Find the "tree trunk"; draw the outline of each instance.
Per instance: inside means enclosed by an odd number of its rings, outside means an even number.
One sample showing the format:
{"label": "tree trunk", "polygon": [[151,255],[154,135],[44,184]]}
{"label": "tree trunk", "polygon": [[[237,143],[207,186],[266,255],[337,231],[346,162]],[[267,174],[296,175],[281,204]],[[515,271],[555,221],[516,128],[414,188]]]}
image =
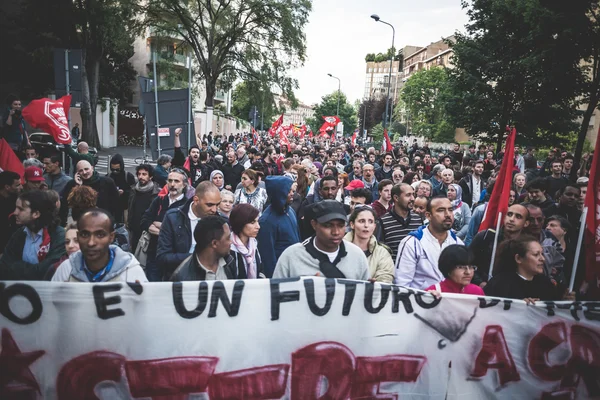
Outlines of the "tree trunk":
{"label": "tree trunk", "polygon": [[89,66],[88,79],[90,94],[91,119],[92,124],[90,147],[91,145],[99,149],[101,147],[100,144],[97,126],[96,118],[98,101],[99,81],[99,73],[100,63],[99,59],[94,59]]}
{"label": "tree trunk", "polygon": [[[206,119],[205,130],[204,134],[208,135],[207,134],[212,131],[212,130],[214,99],[216,92],[216,82],[212,81],[207,78],[205,82],[206,84],[206,97],[205,101],[206,113]],[[214,135],[216,136],[217,134],[215,131]]]}

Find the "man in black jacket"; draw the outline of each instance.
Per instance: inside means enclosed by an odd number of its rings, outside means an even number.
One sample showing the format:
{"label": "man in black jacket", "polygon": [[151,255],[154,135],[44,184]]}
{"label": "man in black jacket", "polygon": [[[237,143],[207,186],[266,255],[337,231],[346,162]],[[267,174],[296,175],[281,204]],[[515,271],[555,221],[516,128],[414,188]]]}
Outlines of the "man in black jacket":
{"label": "man in black jacket", "polygon": [[130,246],[133,252],[134,252],[142,232],[141,226],[142,218],[145,212],[150,206],[152,202],[157,196],[161,189],[161,187],[153,181],[154,169],[150,164],[142,164],[136,167],[136,174],[139,181],[132,186],[132,192],[129,197],[127,221],[127,225],[131,234],[130,237]]}
{"label": "man in black jacket", "polygon": [[480,195],[486,185],[485,181],[482,176],[484,169],[484,162],[478,159],[474,164],[472,173],[466,175],[459,181],[459,185],[463,189],[462,200],[471,207],[475,204],[479,202]]}
{"label": "man in black jacket", "polygon": [[61,221],[64,226],[66,224],[68,213],[68,197],[74,187],[78,185],[82,185],[89,186],[97,192],[97,207],[108,211],[113,215],[119,215],[120,211],[119,192],[115,183],[110,177],[100,176],[94,168],[88,161],[82,160],[77,163],[76,168],[76,173],[75,178],[66,184],[61,201]]}
{"label": "man in black jacket", "polygon": [[110,167],[111,173],[106,175],[114,181],[117,187],[119,194],[119,200],[118,198],[120,214],[113,214],[113,215],[117,223],[122,223],[125,219],[124,212],[128,209],[129,199],[132,190],[132,186],[135,185],[135,177],[129,172],[125,171],[123,156],[117,153],[113,155],[110,161]]}
{"label": "man in black jacket", "polygon": [[237,186],[241,181],[241,176],[245,169],[238,161],[236,153],[232,150],[227,153],[227,162],[223,165],[222,169],[224,176],[225,188],[232,191],[235,191]]}
{"label": "man in black jacket", "polygon": [[0,260],[0,280],[43,280],[49,268],[58,261],[66,254],[65,243],[65,230],[59,225],[59,221],[55,216],[56,203],[51,198],[47,192],[41,191],[30,191],[20,195],[16,202],[16,207],[14,212],[17,224],[22,226],[11,237]]}
{"label": "man in black jacket", "polygon": [[245,279],[245,268],[241,268],[237,269],[233,258],[230,254],[231,238],[231,232],[226,220],[219,216],[214,216],[208,216],[199,221],[194,230],[194,236],[196,243],[193,253],[182,262],[175,270],[170,280],[175,282],[182,281],[216,280],[235,279]]}
{"label": "man in black jacket", "polygon": [[15,209],[16,201],[18,196],[22,190],[22,186],[19,174],[11,171],[0,172],[0,225],[3,229],[0,229],[0,254],[2,254],[9,239],[16,229],[13,213]]}

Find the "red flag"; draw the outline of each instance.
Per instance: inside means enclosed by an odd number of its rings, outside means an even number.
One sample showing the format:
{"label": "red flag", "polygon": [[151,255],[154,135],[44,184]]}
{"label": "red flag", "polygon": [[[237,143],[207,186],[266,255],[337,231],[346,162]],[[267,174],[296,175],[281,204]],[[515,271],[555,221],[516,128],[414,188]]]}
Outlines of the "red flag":
{"label": "red flag", "polygon": [[259,140],[259,136],[254,127],[251,127],[253,140],[253,144],[256,146]]}
{"label": "red flag", "polygon": [[57,100],[53,100],[45,98],[34,100],[26,107],[22,111],[22,116],[32,127],[42,129],[52,135],[58,144],[70,144],[72,141],[68,124],[68,113],[70,109],[71,95],[66,95]]}
{"label": "red flag", "polygon": [[24,175],[24,169],[23,165],[10,146],[3,138],[0,141],[0,169],[7,171],[11,171],[19,174],[22,180]]}
{"label": "red flag", "polygon": [[353,147],[356,146],[356,140],[358,132],[358,129],[356,129],[353,134],[351,139],[351,143]]}
{"label": "red flag", "polygon": [[479,232],[488,229],[496,229],[499,213],[505,216],[508,209],[509,194],[513,179],[512,173],[514,166],[514,147],[517,132],[515,128],[511,129],[507,127],[510,132],[506,140],[505,151],[501,168],[495,182],[494,188],[486,208],[484,216],[479,228]]}
{"label": "red flag", "polygon": [[340,119],[336,116],[323,116],[322,118],[324,119],[327,124],[334,127],[338,125],[340,121]]}
{"label": "red flag", "polygon": [[285,114],[282,114],[272,125],[268,132],[270,132],[269,133],[271,137],[275,137],[277,130],[283,123],[283,115]]}
{"label": "red flag", "polygon": [[286,145],[289,153],[290,150],[291,152],[291,148],[289,140],[286,134],[284,129],[280,129],[279,131],[280,139],[280,145]]}
{"label": "red flag", "polygon": [[596,287],[600,278],[600,160],[600,131],[597,139],[589,176],[588,190],[585,198],[584,205],[587,209],[587,215],[585,223],[585,247],[587,256],[586,263],[586,281],[592,286]]}
{"label": "red flag", "polygon": [[390,138],[388,134],[387,129],[384,129],[383,139],[382,146],[382,153],[384,153],[388,152],[392,150],[392,144]]}
{"label": "red flag", "polygon": [[313,138],[313,134],[312,129],[309,133],[309,139],[312,139]]}
{"label": "red flag", "polygon": [[331,143],[335,143],[336,141],[336,134],[334,131],[331,135]]}

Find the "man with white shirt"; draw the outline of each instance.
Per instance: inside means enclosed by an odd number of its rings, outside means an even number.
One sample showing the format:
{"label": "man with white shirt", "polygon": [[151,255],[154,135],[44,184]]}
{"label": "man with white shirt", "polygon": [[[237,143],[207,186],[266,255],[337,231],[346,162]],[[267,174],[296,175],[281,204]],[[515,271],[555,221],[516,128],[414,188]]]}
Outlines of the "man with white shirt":
{"label": "man with white shirt", "polygon": [[438,196],[428,200],[425,216],[429,221],[429,225],[423,226],[409,234],[400,244],[396,264],[396,270],[395,283],[399,285],[422,290],[441,281],[445,278],[438,267],[438,259],[443,249],[450,245],[455,244],[464,244],[451,230],[454,220],[452,204],[448,198],[442,196]]}
{"label": "man with white shirt", "polygon": [[194,236],[194,230],[199,220],[209,215],[216,215],[218,207],[221,201],[220,192],[217,186],[209,181],[203,181],[198,184],[195,191],[195,195],[181,207],[169,210],[166,214],[160,230],[157,248],[157,263],[162,272],[163,277],[170,277],[175,269],[193,252],[196,244]]}
{"label": "man with white shirt", "polygon": [[479,202],[482,190],[485,188],[485,182],[482,177],[482,174],[484,170],[484,165],[483,161],[479,160],[474,163],[472,174],[467,174],[460,180],[459,185],[463,189],[462,200],[471,207],[475,204]]}
{"label": "man with white shirt", "polygon": [[315,232],[314,236],[309,238],[302,243],[295,244],[287,248],[278,259],[273,276],[273,278],[285,278],[305,276],[318,276],[330,278],[343,278],[361,280],[367,280],[369,276],[367,259],[362,250],[352,243],[342,240],[345,234],[346,216],[344,205],[335,200],[324,200],[311,205],[306,215],[310,217],[312,226]]}

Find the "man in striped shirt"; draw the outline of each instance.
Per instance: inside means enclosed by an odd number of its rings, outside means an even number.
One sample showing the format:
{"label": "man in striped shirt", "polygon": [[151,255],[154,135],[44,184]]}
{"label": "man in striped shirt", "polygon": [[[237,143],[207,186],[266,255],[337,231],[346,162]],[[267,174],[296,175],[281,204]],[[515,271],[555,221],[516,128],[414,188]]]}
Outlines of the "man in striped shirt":
{"label": "man in striped shirt", "polygon": [[414,204],[415,196],[414,190],[411,185],[404,183],[400,183],[392,188],[391,194],[394,205],[391,211],[385,214],[381,217],[382,227],[381,241],[387,245],[392,251],[392,257],[395,264],[399,244],[408,234],[408,233],[417,229],[423,225],[422,218],[412,210]]}

